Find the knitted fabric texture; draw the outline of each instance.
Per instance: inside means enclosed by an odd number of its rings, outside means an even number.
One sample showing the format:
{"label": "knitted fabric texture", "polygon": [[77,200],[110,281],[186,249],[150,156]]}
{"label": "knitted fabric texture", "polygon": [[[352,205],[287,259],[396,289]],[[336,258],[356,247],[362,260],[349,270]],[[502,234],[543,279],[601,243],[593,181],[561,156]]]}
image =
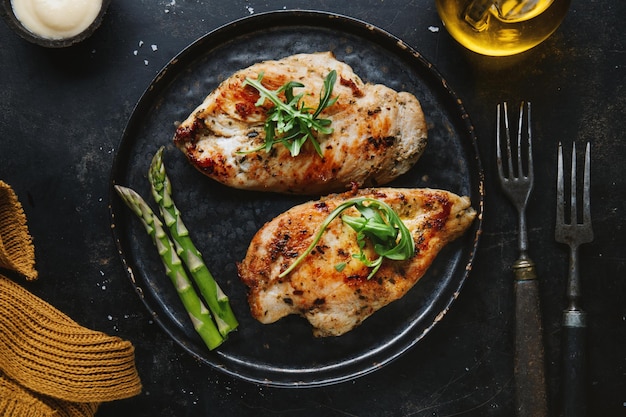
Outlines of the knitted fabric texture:
{"label": "knitted fabric texture", "polygon": [[99,403],[74,403],[56,399],[49,397],[38,395],[23,387],[0,373],[0,415],[6,417],[89,417],[94,416],[98,408]]}
{"label": "knitted fabric texture", "polygon": [[0,267],[16,271],[24,276],[29,280],[37,279],[37,272],[35,269],[35,255],[31,237],[27,228],[25,215],[22,207],[16,195],[10,186],[4,182],[0,180]]}
{"label": "knitted fabric texture", "polygon": [[0,415],[4,416],[21,417],[52,417],[56,414],[53,409],[28,390],[1,374],[0,375]]}
{"label": "knitted fabric texture", "polygon": [[6,375],[33,391],[64,400],[83,403],[109,401],[136,395],[141,389],[134,362],[134,349],[131,343],[109,335],[84,328],[44,301],[36,297],[9,279],[0,275],[0,367]]}
{"label": "knitted fabric texture", "polygon": [[[12,280],[0,274],[0,416],[8,417],[90,417],[95,414],[101,402],[127,398],[141,393],[141,384],[135,366],[133,345],[128,341],[83,327],[46,302],[32,294]],[[0,267],[20,274],[30,280],[37,279],[37,272],[34,267],[34,250],[23,210],[12,189],[0,180]]]}

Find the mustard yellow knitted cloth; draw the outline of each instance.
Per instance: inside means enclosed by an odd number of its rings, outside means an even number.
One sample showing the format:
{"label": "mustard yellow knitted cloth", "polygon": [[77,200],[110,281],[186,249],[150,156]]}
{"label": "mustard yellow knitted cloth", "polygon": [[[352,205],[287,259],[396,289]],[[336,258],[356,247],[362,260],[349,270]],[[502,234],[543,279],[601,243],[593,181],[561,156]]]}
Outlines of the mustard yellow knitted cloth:
{"label": "mustard yellow knitted cloth", "polygon": [[[83,417],[94,416],[101,402],[131,397],[140,393],[141,387],[134,360],[134,348],[130,342],[96,331],[85,328],[46,302],[32,294],[12,280],[0,273],[0,416],[11,417]],[[0,268],[16,272],[29,280],[36,279],[34,252],[23,209],[13,191],[6,183],[0,181]]]}
{"label": "mustard yellow knitted cloth", "polygon": [[27,228],[26,219],[23,209],[16,195],[10,186],[4,182],[0,180],[0,267],[16,271],[30,280],[36,279],[38,274],[35,268],[35,261],[34,248],[31,237]]}

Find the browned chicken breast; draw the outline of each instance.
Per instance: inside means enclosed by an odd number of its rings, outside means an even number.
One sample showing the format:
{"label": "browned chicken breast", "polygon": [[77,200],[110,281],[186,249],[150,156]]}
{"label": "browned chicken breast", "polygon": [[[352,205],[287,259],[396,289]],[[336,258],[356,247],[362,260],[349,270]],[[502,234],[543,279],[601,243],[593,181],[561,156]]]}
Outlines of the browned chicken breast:
{"label": "browned chicken breast", "polygon": [[[469,227],[476,215],[468,197],[461,197],[446,191],[431,189],[409,189],[377,188],[331,195],[318,201],[312,201],[294,207],[267,223],[252,239],[245,259],[238,265],[240,278],[249,288],[248,299],[252,315],[263,324],[272,323],[289,314],[300,314],[312,324],[315,336],[338,336],[351,330],[376,311],[406,294],[424,274],[444,245],[458,237]],[[343,202],[356,196],[370,197],[383,201],[393,208],[412,234],[416,249],[415,256],[405,261],[385,260],[376,274],[368,280],[370,269],[351,255],[359,253],[355,231],[338,217],[332,221],[313,251],[286,276],[278,278],[310,244],[319,228],[331,211]],[[369,260],[376,257],[372,247],[365,247]],[[351,207],[346,213],[358,217],[356,209]],[[340,271],[334,266],[345,262],[345,267]]]}
{"label": "browned chicken breast", "polygon": [[[383,85],[364,84],[348,65],[335,59],[331,52],[311,54],[299,54],[275,61],[262,62],[237,72],[220,84],[177,128],[173,141],[194,166],[209,177],[229,186],[242,189],[304,194],[322,194],[346,190],[352,182],[360,186],[377,186],[387,183],[410,169],[420,157],[426,145],[427,129],[423,112],[416,97],[406,92],[397,92]],[[304,84],[305,95],[303,99],[308,107],[317,108],[324,79],[332,69],[337,71],[337,79],[333,91],[333,97],[338,96],[338,101],[323,111],[319,117],[332,120],[333,134],[317,136],[323,157],[307,142],[298,156],[293,157],[283,144],[275,144],[269,153],[264,151],[248,152],[263,146],[265,138],[264,127],[266,112],[272,105],[266,100],[265,107],[255,106],[260,94],[253,86],[242,86],[246,78],[255,79],[263,72],[262,85],[273,91],[289,81],[296,81]],[[302,92],[301,87],[293,92]]]}

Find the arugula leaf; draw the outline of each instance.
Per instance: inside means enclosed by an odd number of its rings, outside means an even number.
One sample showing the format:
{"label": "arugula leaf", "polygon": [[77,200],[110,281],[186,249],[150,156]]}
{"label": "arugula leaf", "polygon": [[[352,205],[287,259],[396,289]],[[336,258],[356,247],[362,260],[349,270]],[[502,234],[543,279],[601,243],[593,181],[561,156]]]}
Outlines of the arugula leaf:
{"label": "arugula leaf", "polygon": [[[260,96],[255,105],[262,107],[266,100],[270,101],[273,105],[267,112],[267,116],[264,124],[265,142],[263,146],[248,152],[253,152],[263,149],[268,153],[276,143],[281,143],[288,148],[293,157],[297,156],[305,142],[309,140],[319,156],[323,156],[320,145],[313,133],[314,130],[320,134],[329,134],[333,132],[330,119],[318,118],[321,112],[335,103],[339,97],[330,98],[338,75],[334,69],[325,77],[320,96],[319,103],[316,109],[307,107],[303,101],[304,93],[294,95],[294,89],[305,87],[301,82],[288,81],[275,91],[269,90],[261,84],[264,75],[262,71],[256,80],[246,78],[242,86],[250,85],[259,92]],[[280,99],[279,94],[284,92],[285,102]]]}
{"label": "arugula leaf", "polygon": [[[362,216],[353,216],[345,215],[341,216],[342,221],[358,233],[356,237],[359,253],[351,256],[364,264],[372,269],[367,279],[371,279],[376,273],[382,264],[384,258],[395,260],[407,260],[415,254],[415,244],[410,232],[398,215],[389,205],[380,200],[364,197],[359,197],[345,201],[334,209],[326,218],[309,246],[279,277],[283,277],[292,271],[317,245],[323,234],[334,219],[347,209],[354,206]],[[371,242],[378,257],[373,260],[368,259],[364,251],[367,240]],[[335,269],[340,272],[345,268],[346,264],[343,262],[335,265]]]}

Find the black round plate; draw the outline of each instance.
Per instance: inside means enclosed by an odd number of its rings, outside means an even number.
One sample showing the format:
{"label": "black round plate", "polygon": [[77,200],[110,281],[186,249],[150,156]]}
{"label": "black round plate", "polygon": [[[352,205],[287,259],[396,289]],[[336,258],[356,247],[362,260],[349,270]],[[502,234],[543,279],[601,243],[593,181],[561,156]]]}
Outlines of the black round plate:
{"label": "black round plate", "polygon": [[[132,213],[111,190],[111,218],[114,236],[123,262],[139,295],[155,319],[172,338],[199,360],[231,375],[253,382],[281,387],[310,387],[342,382],[378,369],[404,353],[422,338],[446,313],[470,271],[479,238],[483,211],[483,176],[472,125],[460,101],[432,65],[402,41],[371,25],[348,17],[312,11],[287,11],[253,15],[221,27],[193,43],[172,60],[157,76],[136,106],[120,144],[112,170],[111,184],[130,186],[151,202],[151,195],[146,175],[151,158],[160,146],[165,145],[165,164],[173,185],[174,198],[192,235],[213,274],[230,298],[241,327],[218,349],[210,352],[195,333],[148,236]],[[352,67],[364,81],[414,93],[422,104],[429,127],[429,143],[424,154],[413,169],[389,185],[401,187],[423,187],[440,188],[470,196],[479,216],[470,231],[444,249],[427,273],[405,297],[380,310],[351,332],[336,338],[313,338],[308,322],[299,317],[291,316],[269,325],[261,325],[250,316],[245,288],[237,277],[236,262],[242,260],[252,236],[266,222],[292,206],[320,196],[291,196],[229,189],[204,176],[193,168],[172,143],[176,123],[185,119],[219,83],[237,70],[267,59],[276,59],[297,53],[329,51]]]}

